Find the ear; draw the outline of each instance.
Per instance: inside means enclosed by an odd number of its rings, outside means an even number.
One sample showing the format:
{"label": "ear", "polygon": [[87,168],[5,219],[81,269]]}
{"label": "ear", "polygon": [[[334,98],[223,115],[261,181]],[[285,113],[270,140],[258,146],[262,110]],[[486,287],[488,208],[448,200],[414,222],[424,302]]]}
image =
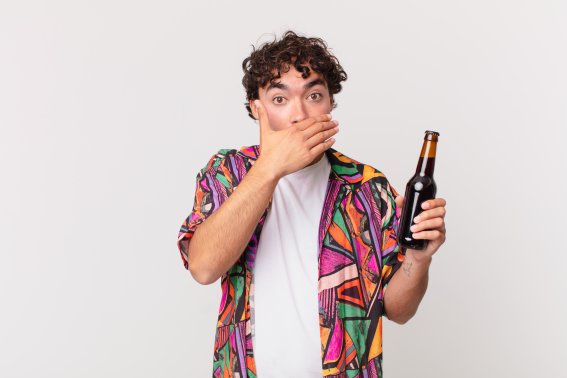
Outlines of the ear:
{"label": "ear", "polygon": [[260,119],[259,118],[259,117],[256,107],[254,103],[254,101],[256,100],[252,99],[250,100],[249,101],[249,105],[251,109],[252,113],[256,120]]}

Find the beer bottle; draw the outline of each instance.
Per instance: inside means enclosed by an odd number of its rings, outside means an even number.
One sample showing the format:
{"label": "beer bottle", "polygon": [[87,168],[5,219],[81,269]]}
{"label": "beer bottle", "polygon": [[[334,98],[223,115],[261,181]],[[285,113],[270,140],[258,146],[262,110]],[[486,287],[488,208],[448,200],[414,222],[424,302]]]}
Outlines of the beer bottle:
{"label": "beer bottle", "polygon": [[435,198],[436,192],[436,184],[433,177],[435,163],[436,151],[439,133],[427,130],[425,134],[420,156],[414,176],[408,182],[406,187],[404,203],[400,220],[398,235],[398,242],[401,247],[405,249],[409,248],[420,250],[427,248],[428,240],[422,239],[413,239],[410,227],[415,224],[414,220],[423,210],[421,206],[423,202]]}

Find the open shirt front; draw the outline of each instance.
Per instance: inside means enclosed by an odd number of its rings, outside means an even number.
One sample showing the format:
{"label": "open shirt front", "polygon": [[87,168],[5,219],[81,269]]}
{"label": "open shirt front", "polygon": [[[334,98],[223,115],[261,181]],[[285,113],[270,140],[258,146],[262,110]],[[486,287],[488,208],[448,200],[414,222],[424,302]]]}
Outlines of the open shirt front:
{"label": "open shirt front", "polygon": [[[323,377],[373,378],[382,377],[382,317],[384,313],[383,293],[388,283],[405,258],[396,238],[399,223],[400,210],[393,200],[398,194],[379,170],[348,157],[330,147],[325,152],[331,166],[319,229],[318,284],[319,319],[321,341],[321,364]],[[253,268],[262,227],[271,205],[271,201],[259,221],[248,244],[238,260],[221,278],[222,293],[215,336],[213,359],[213,377],[228,377],[251,378],[256,377],[251,331],[254,326],[250,315],[251,297],[254,293]],[[185,269],[189,269],[187,254],[188,245],[197,227],[226,201],[259,157],[259,145],[232,149],[220,149],[197,174],[194,205],[191,214],[183,221],[177,243]]]}

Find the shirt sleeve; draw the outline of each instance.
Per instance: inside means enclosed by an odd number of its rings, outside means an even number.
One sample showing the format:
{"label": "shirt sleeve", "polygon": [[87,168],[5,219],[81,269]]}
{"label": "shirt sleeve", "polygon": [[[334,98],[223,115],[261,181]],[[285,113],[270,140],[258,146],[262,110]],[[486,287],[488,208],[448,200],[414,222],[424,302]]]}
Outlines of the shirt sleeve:
{"label": "shirt sleeve", "polygon": [[384,291],[392,277],[402,264],[404,260],[403,249],[399,246],[397,237],[401,213],[401,209],[396,206],[395,199],[399,194],[392,185],[386,180],[382,185],[381,195],[380,193],[381,209],[382,251],[382,286]]}
{"label": "shirt sleeve", "polygon": [[219,200],[222,201],[222,194],[227,192],[223,188],[219,187],[220,182],[217,176],[222,170],[218,168],[221,165],[222,155],[218,153],[211,157],[205,167],[200,170],[197,175],[193,208],[191,212],[182,223],[181,227],[178,233],[177,244],[185,269],[189,270],[188,255],[188,248],[190,241],[199,225],[220,206]]}

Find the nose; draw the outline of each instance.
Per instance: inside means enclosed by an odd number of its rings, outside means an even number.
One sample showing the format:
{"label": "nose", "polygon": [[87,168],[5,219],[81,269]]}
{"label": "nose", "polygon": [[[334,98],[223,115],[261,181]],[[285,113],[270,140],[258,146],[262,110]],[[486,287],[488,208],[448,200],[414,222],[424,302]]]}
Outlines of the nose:
{"label": "nose", "polygon": [[294,104],[291,114],[291,123],[293,124],[301,121],[307,118],[307,113],[305,110],[304,105],[301,100],[297,100]]}

